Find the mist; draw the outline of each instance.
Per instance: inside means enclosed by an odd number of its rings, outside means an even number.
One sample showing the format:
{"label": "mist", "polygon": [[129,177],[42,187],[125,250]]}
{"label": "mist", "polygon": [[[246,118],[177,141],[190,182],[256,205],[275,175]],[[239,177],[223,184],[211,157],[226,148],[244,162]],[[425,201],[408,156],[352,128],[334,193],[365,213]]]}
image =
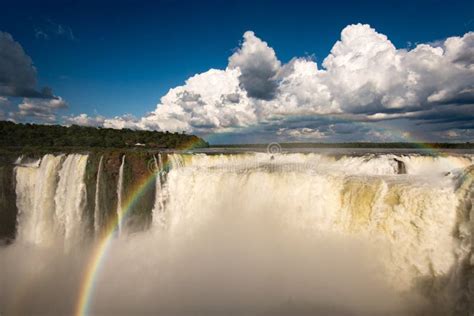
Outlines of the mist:
{"label": "mist", "polygon": [[[293,315],[297,314],[346,315],[378,315],[382,314],[405,315],[419,307],[422,301],[412,298],[409,302],[383,282],[383,271],[370,247],[360,241],[354,241],[329,235],[315,236],[290,227],[274,218],[253,218],[241,219],[230,212],[225,216],[219,216],[179,238],[170,238],[164,234],[148,232],[117,239],[110,248],[98,277],[90,315],[106,315],[157,314],[167,315],[252,314],[272,314]],[[0,251],[3,269],[0,302],[7,314],[71,314],[78,299],[78,291],[89,255],[87,247],[69,252],[54,248],[42,249],[25,245],[14,245]]]}
{"label": "mist", "polygon": [[[470,180],[459,186],[459,172],[445,173],[454,166],[471,165],[470,158],[454,160],[416,157],[398,157],[406,166],[407,174],[397,174],[397,163],[392,156],[334,158],[316,155],[277,155],[271,161],[267,155],[215,156],[198,155],[188,156],[172,155],[173,165],[155,196],[163,203],[155,203],[152,222],[146,230],[124,225],[104,254],[102,265],[96,276],[88,315],[333,315],[453,315],[459,300],[469,294],[464,287],[468,279],[463,273],[466,260],[470,255],[469,219],[460,212],[466,208],[460,202],[471,184]],[[23,172],[17,172],[17,187],[20,211],[18,237],[12,244],[0,248],[0,311],[6,315],[73,315],[76,309],[85,275],[98,239],[90,236],[80,218],[63,216],[57,217],[49,208],[52,204],[57,212],[78,214],[78,207],[84,207],[84,187],[79,169],[86,168],[85,159],[79,156],[64,160],[77,167],[64,169],[55,157],[47,157],[37,166],[22,166]],[[62,203],[56,196],[66,191],[55,187],[55,172],[70,183],[67,193],[75,203]],[[38,191],[35,181],[51,194],[32,199]]]}

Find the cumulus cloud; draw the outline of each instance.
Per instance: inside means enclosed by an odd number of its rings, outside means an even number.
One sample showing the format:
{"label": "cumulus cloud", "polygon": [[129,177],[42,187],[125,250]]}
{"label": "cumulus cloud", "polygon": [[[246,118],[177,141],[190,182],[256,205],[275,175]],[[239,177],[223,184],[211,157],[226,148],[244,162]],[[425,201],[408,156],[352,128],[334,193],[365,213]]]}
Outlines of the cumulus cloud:
{"label": "cumulus cloud", "polygon": [[473,88],[474,84],[472,66],[464,63],[459,63],[458,53],[454,53],[453,42],[469,42],[473,34],[469,33],[462,37],[448,38],[440,47],[435,47],[425,44],[419,44],[413,50],[396,49],[386,36],[378,33],[367,25],[350,25],[342,31],[341,38],[333,47],[329,56],[324,60],[323,65],[326,70],[321,79],[328,88],[343,112],[372,114],[377,113],[390,113],[429,109],[438,104],[469,102],[474,102]]}
{"label": "cumulus cloud", "polygon": [[248,31],[243,34],[244,40],[241,47],[229,59],[229,69],[240,68],[239,82],[249,97],[265,100],[272,100],[276,94],[277,86],[276,76],[281,66],[280,62],[276,57],[274,50],[265,42],[260,39],[251,31]]}
{"label": "cumulus cloud", "polygon": [[453,62],[469,67],[471,70],[474,66],[474,32],[470,32],[461,37],[452,37],[447,39],[445,43],[446,50],[446,54]]}
{"label": "cumulus cloud", "polygon": [[63,117],[63,120],[64,124],[69,125],[76,125],[87,126],[96,127],[103,126],[103,125],[105,121],[105,117],[99,115],[95,116],[90,116],[87,114],[82,113],[76,116],[72,115],[66,116]]}
{"label": "cumulus cloud", "polygon": [[[418,44],[410,49],[397,49],[387,37],[366,24],[347,25],[342,31],[340,37],[320,66],[311,58],[294,58],[284,65],[279,61],[274,50],[251,31],[245,32],[241,46],[230,56],[227,69],[222,70],[212,69],[189,78],[183,85],[171,89],[160,101],[155,111],[142,118],[119,117],[103,121],[107,126],[194,132],[199,134],[239,132],[242,128],[257,131],[273,133],[279,137],[306,139],[324,139],[333,140],[334,135],[348,136],[384,140],[393,136],[391,132],[383,131],[383,125],[401,130],[398,134],[401,139],[423,129],[437,137],[456,124],[461,124],[456,133],[458,139],[464,139],[470,135],[467,131],[474,120],[472,111],[474,102],[474,31],[461,36],[451,37],[433,44]],[[346,122],[321,121],[318,117],[339,118]]]}
{"label": "cumulus cloud", "polygon": [[223,70],[212,69],[204,73],[196,75],[188,79],[184,85],[172,89],[161,99],[161,103],[156,110],[140,120],[137,126],[143,128],[177,131],[202,131],[219,130],[224,131],[232,128],[248,126],[257,122],[254,105],[239,83],[240,70],[235,68]]}
{"label": "cumulus cloud", "polygon": [[13,39],[13,37],[8,33],[4,32],[0,32],[0,96],[26,97],[31,98],[52,98],[53,96],[51,89],[46,87],[40,91],[36,89],[37,81],[37,72],[30,57],[25,53],[21,45]]}
{"label": "cumulus cloud", "polygon": [[52,99],[36,99],[24,98],[22,102],[18,106],[18,111],[10,114],[17,121],[22,121],[30,119],[39,120],[37,121],[52,123],[57,120],[56,114],[58,110],[65,109],[69,106],[67,104],[61,97],[57,97]]}
{"label": "cumulus cloud", "polygon": [[275,133],[279,136],[286,136],[287,138],[300,140],[305,139],[319,140],[327,137],[326,133],[318,129],[314,129],[305,127],[306,128],[296,128],[292,129],[286,128],[281,128]]}
{"label": "cumulus cloud", "polygon": [[126,114],[121,116],[117,116],[113,118],[108,118],[104,119],[103,124],[104,127],[108,128],[123,129],[127,128],[128,129],[141,129],[141,126],[139,124],[139,120],[134,116],[130,114]]}

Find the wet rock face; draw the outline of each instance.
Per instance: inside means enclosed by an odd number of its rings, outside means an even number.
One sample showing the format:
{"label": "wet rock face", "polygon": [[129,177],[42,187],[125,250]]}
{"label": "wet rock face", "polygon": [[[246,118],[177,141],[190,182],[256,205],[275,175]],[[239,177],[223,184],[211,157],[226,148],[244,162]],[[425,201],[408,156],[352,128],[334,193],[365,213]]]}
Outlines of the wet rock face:
{"label": "wet rock face", "polygon": [[[155,200],[154,159],[155,153],[134,151],[104,150],[87,154],[87,163],[84,178],[84,183],[86,192],[85,205],[82,219],[85,224],[86,235],[92,238],[97,231],[103,231],[107,226],[117,220],[119,174],[123,156],[125,156],[122,189],[122,207],[127,208],[123,227],[130,232],[146,229],[150,226],[152,219],[152,212]],[[9,243],[15,239],[18,213],[16,195],[15,167],[14,162],[18,155],[14,157],[0,156],[0,244]],[[42,157],[33,157],[37,159]],[[129,202],[133,199],[133,203]]]}
{"label": "wet rock face", "polygon": [[16,205],[15,182],[13,166],[12,162],[8,159],[2,159],[0,162],[0,244],[10,242],[15,238],[16,224],[16,220],[18,211]]}
{"label": "wet rock face", "polygon": [[404,174],[408,173],[406,171],[406,167],[404,162],[400,160],[396,159],[393,159],[396,161],[398,170],[398,174]]}
{"label": "wet rock face", "polygon": [[[103,167],[99,191],[99,199],[101,214],[101,222],[106,223],[116,218],[117,200],[117,191],[118,177],[121,160],[121,155],[117,152],[108,152],[103,154]],[[98,167],[93,172],[97,174]],[[97,161],[101,158],[98,156]]]}
{"label": "wet rock face", "polygon": [[[117,188],[120,169],[123,157],[125,154],[124,170],[122,188],[122,207],[126,208],[129,204],[131,205],[126,211],[126,215],[124,226],[127,229],[132,231],[146,229],[151,221],[152,208],[154,203],[155,189],[154,181],[147,181],[153,176],[149,166],[150,163],[153,159],[153,154],[149,153],[110,151],[111,152],[95,153],[90,155],[86,180],[88,202],[87,212],[92,228],[94,220],[94,212],[97,202],[100,213],[98,217],[102,227],[117,219],[117,213],[118,201]],[[99,183],[97,180],[101,157],[102,159],[102,167]],[[138,191],[137,187],[141,187],[146,182],[149,184]],[[131,198],[133,198],[134,203],[129,203]]]}
{"label": "wet rock face", "polygon": [[127,213],[127,218],[126,225],[131,231],[147,229],[152,219],[152,212],[155,196],[155,183],[153,175],[153,169],[149,168],[153,161],[153,154],[132,153],[134,154],[126,154],[125,163],[123,187],[123,191],[127,201],[122,201],[125,203],[129,202],[133,200]]}

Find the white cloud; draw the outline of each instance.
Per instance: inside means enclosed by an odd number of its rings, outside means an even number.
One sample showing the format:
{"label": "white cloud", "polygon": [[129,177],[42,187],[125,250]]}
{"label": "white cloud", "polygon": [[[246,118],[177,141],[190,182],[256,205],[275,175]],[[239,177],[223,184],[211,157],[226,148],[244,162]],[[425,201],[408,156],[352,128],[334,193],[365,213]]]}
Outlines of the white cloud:
{"label": "white cloud", "polygon": [[287,128],[281,128],[275,133],[279,136],[281,136],[286,137],[290,139],[303,140],[309,139],[314,140],[320,140],[325,138],[328,136],[326,132],[323,132],[318,129],[306,128],[297,128],[293,129]]}
{"label": "white cloud", "polygon": [[445,132],[445,135],[450,138],[454,138],[459,137],[459,133],[454,130],[449,130]]}
{"label": "white cloud", "polygon": [[105,119],[103,125],[105,128],[124,129],[124,128],[131,129],[146,129],[140,123],[138,119],[134,116],[130,114],[126,114],[121,116],[117,116],[113,118],[109,118]]}
{"label": "white cloud", "polygon": [[446,56],[453,62],[464,65],[468,67],[472,70],[474,67],[474,33],[470,32],[461,37],[451,37],[446,40],[444,45],[446,52]]}
{"label": "white cloud", "polygon": [[[470,32],[461,37],[451,37],[436,44],[418,44],[410,50],[396,48],[388,38],[368,25],[358,24],[346,26],[320,68],[314,60],[307,58],[295,58],[283,65],[271,47],[250,31],[245,33],[241,46],[229,59],[228,67],[223,70],[212,69],[187,79],[184,85],[173,88],[161,99],[155,111],[142,118],[120,117],[104,120],[104,126],[191,132],[201,134],[213,132],[231,132],[238,129],[275,124],[283,124],[292,117],[330,116],[348,118],[357,122],[381,122],[389,120],[422,120],[428,122],[440,120],[441,113],[448,113],[452,123],[460,119],[463,113],[471,114],[465,105],[474,104],[474,33]],[[300,126],[293,128],[283,126],[279,135],[298,138],[312,137],[317,138],[328,137],[334,133],[346,133],[337,129],[324,131],[316,127]],[[389,134],[374,130],[367,136],[382,139],[389,139]]]}
{"label": "white cloud", "polygon": [[328,87],[323,81],[326,72],[318,69],[317,65],[314,61],[303,58],[295,59],[283,67],[279,88],[280,93],[277,98],[263,106],[262,118],[268,118],[274,115],[281,116],[285,116],[307,114],[322,114],[341,113],[340,105],[334,99]]}
{"label": "white cloud", "polygon": [[66,102],[60,97],[57,97],[53,99],[36,99],[24,98],[22,102],[18,106],[18,111],[11,113],[12,118],[19,121],[22,121],[26,119],[31,119],[37,121],[46,122],[51,123],[56,121],[57,119],[56,115],[58,110],[67,108],[68,106]]}
{"label": "white cloud", "polygon": [[97,116],[90,116],[86,114],[80,114],[76,116],[71,115],[63,117],[63,122],[67,125],[71,125],[90,126],[95,127],[99,126],[103,126],[105,121],[105,117],[99,115]]}
{"label": "white cloud", "polygon": [[327,69],[323,81],[328,87],[333,97],[344,112],[355,113],[382,113],[394,111],[420,110],[427,109],[439,103],[456,102],[459,97],[474,100],[474,95],[472,90],[474,83],[472,66],[465,64],[460,64],[453,56],[457,54],[453,52],[449,54],[447,47],[452,47],[455,40],[465,42],[471,37],[472,33],[467,34],[461,38],[449,38],[439,47],[435,47],[425,44],[420,44],[410,51],[403,49],[396,49],[386,36],[378,33],[367,25],[350,25],[342,31],[341,40],[334,45],[329,56],[323,61],[323,66]]}
{"label": "white cloud", "polygon": [[160,104],[155,111],[140,120],[139,125],[143,128],[177,131],[197,131],[219,130],[223,131],[236,127],[244,127],[257,122],[255,109],[246,94],[239,85],[239,79],[240,73],[238,69],[232,69],[220,70],[212,69],[204,73],[196,75],[188,79],[184,85],[171,89],[161,100]]}
{"label": "white cloud", "polygon": [[275,51],[260,39],[251,31],[246,31],[243,36],[244,40],[241,47],[229,59],[229,69],[240,68],[239,83],[247,93],[249,97],[265,100],[272,100],[275,96],[277,87],[276,76],[281,67],[281,63],[276,57]]}

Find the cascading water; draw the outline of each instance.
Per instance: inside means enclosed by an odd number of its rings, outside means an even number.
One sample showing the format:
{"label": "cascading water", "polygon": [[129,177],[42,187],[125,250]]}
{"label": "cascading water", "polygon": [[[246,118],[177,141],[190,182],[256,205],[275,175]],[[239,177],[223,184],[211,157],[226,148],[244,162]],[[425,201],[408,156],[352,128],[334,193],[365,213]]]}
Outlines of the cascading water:
{"label": "cascading water", "polygon": [[17,206],[19,210],[18,227],[18,239],[26,242],[38,244],[49,244],[55,240],[55,207],[54,198],[56,193],[58,182],[58,173],[63,156],[59,156],[45,155],[37,166],[33,165],[20,165],[15,168],[16,176],[16,180]]}
{"label": "cascading water", "polygon": [[59,180],[54,198],[55,204],[55,211],[57,227],[64,238],[65,246],[69,248],[80,243],[86,236],[84,236],[84,211],[86,204],[86,189],[84,179],[88,155],[71,154],[66,157],[59,172]]}
{"label": "cascading water", "polygon": [[96,180],[95,196],[94,213],[94,230],[96,234],[99,232],[101,225],[101,216],[100,199],[100,195],[101,181],[103,165],[103,154],[100,158],[99,163]]}
{"label": "cascading water", "polygon": [[120,235],[122,231],[122,212],[123,184],[123,177],[125,162],[125,155],[123,155],[119,171],[119,173],[117,185],[117,214],[118,230],[118,234]]}
{"label": "cascading water", "polygon": [[[336,235],[368,241],[375,249],[384,267],[384,278],[399,292],[404,293],[421,286],[443,306],[447,308],[443,313],[449,312],[462,294],[447,291],[462,282],[453,270],[464,264],[472,251],[472,245],[460,247],[459,235],[453,234],[462,220],[470,220],[459,216],[461,203],[456,184],[459,174],[474,162],[472,157],[456,157],[397,156],[393,155],[336,158],[327,156],[294,154],[288,155],[276,155],[270,161],[267,154],[250,155],[223,155],[219,156],[203,155],[172,156],[173,169],[168,176],[169,199],[167,207],[171,235],[195,234],[192,229],[187,228],[182,232],[184,220],[190,228],[202,225],[226,225],[229,230],[239,235],[239,228],[231,228],[239,222],[242,226],[253,225],[246,219],[260,216],[270,221],[276,219],[296,230],[317,235]],[[267,229],[263,226],[254,229]]]}
{"label": "cascading water", "polygon": [[164,211],[165,211],[163,191],[164,175],[163,163],[161,154],[158,154],[158,159],[153,155],[154,165],[154,172],[156,173],[155,178],[156,176],[155,183],[155,199],[153,208],[152,213],[153,225],[156,226],[163,227],[165,224]]}
{"label": "cascading water", "polygon": [[19,210],[18,227],[18,240],[44,246],[50,245],[59,239],[64,239],[64,244],[76,243],[84,238],[83,234],[82,219],[86,196],[85,191],[84,177],[87,155],[70,155],[66,157],[62,156],[45,155],[38,166],[32,165],[19,165],[15,168],[16,180],[17,206]]}
{"label": "cascading water", "polygon": [[[127,234],[127,229],[112,244],[97,283],[91,314],[216,314],[359,315],[467,315],[474,312],[474,260],[473,249],[474,211],[472,207],[474,167],[473,155],[440,156],[394,155],[337,156],[314,154],[257,154],[232,155],[170,154],[166,158],[172,165],[166,176],[161,172],[156,175],[151,228],[141,234]],[[46,155],[39,164],[16,166],[16,188],[19,213],[17,245],[28,242],[44,245],[49,233],[57,231],[67,240],[78,239],[84,234],[85,186],[84,178],[88,157],[81,155],[54,156]],[[52,293],[47,296],[35,288],[27,290],[25,305],[30,300],[36,303],[19,310],[25,313],[41,310],[67,313],[71,306],[67,299],[57,304],[56,296],[77,294],[74,278],[67,278],[57,287],[55,278],[41,277],[37,287],[50,286]],[[0,300],[6,311],[13,311],[14,293],[23,270],[13,264],[19,260],[14,251],[4,259],[10,272],[4,287],[10,290]],[[97,214],[109,211],[99,209],[99,182],[107,183],[101,156],[96,172],[95,208],[93,212],[95,232],[104,224]],[[122,199],[129,198],[123,190],[125,156],[121,156],[116,189],[118,206],[110,211],[122,215]],[[77,261],[61,259],[51,265],[60,265],[59,271],[80,277]],[[154,170],[163,171],[163,159],[161,153],[152,159]],[[127,154],[127,170],[135,165],[131,154]],[[73,245],[79,259],[85,246]]]}

